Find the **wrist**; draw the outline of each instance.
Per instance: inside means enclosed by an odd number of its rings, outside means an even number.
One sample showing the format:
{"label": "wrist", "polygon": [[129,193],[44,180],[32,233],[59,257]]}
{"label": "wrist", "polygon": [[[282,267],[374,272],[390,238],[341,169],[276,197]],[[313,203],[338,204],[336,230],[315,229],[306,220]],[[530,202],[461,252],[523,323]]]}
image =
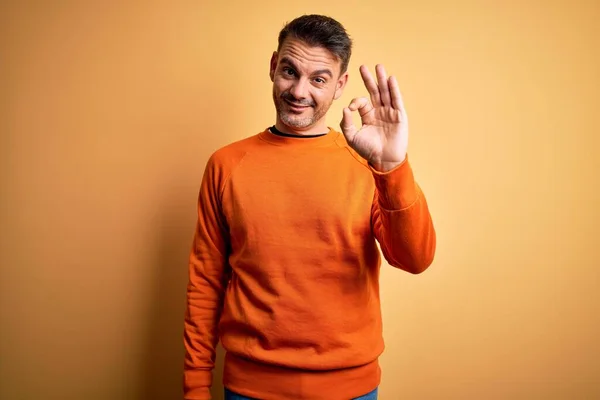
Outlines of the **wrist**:
{"label": "wrist", "polygon": [[370,163],[373,167],[375,169],[379,172],[388,172],[396,168],[404,162],[404,160],[400,160],[402,161],[390,161],[376,162],[372,162]]}

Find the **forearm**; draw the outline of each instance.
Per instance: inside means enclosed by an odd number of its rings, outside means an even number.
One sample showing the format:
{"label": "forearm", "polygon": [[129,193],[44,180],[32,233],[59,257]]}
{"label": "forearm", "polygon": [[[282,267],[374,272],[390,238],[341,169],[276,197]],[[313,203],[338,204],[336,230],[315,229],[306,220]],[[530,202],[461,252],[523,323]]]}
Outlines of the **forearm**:
{"label": "forearm", "polygon": [[224,270],[221,257],[217,256],[212,260],[200,260],[196,255],[192,254],[190,264],[190,277],[188,285],[184,333],[185,356],[184,375],[184,383],[185,399],[203,400],[210,399],[210,394],[209,390],[212,384],[212,372],[214,367],[216,348],[218,341],[218,323],[222,309],[224,292],[226,284]]}
{"label": "forearm", "polygon": [[388,171],[384,172],[379,171],[372,167],[376,185],[376,191],[372,211],[373,229],[387,261],[393,266],[414,273],[419,273],[425,270],[432,262],[434,257],[436,244],[436,234],[425,196],[414,179],[411,167],[406,159],[402,163]]}

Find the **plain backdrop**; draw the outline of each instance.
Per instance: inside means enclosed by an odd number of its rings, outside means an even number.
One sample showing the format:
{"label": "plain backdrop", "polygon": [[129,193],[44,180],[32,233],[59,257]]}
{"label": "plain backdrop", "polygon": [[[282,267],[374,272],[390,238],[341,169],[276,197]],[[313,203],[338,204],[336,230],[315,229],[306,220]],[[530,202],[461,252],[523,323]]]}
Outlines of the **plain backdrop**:
{"label": "plain backdrop", "polygon": [[[3,1],[0,7],[0,190],[0,398],[8,400],[128,400],[181,398],[183,321],[188,254],[193,234],[197,191],[207,158],[218,147],[259,132],[275,122],[267,67],[283,23],[305,13],[325,13],[344,23],[355,43],[347,89],[328,114],[328,125],[338,129],[342,109],[353,97],[366,95],[357,67],[381,63],[398,78],[410,121],[410,156],[417,180],[427,196],[438,235],[437,257],[428,271],[416,276],[382,265],[382,295],[386,349],[382,359],[381,399],[587,399],[600,397],[599,184],[600,3],[593,1],[302,1],[213,2],[192,0],[175,2],[107,1]],[[221,399],[221,360],[216,371],[215,399]]]}

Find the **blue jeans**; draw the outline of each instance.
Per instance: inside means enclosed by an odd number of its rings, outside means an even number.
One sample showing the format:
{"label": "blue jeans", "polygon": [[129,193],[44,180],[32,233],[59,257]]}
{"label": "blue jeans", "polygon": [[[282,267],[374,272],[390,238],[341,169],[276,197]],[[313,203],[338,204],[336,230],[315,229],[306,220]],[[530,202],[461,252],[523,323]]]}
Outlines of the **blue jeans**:
{"label": "blue jeans", "polygon": [[[257,399],[250,398],[242,395],[237,394],[225,388],[225,400],[259,400]],[[378,396],[378,390],[376,387],[376,389],[369,393],[359,397],[351,400],[377,400]]]}

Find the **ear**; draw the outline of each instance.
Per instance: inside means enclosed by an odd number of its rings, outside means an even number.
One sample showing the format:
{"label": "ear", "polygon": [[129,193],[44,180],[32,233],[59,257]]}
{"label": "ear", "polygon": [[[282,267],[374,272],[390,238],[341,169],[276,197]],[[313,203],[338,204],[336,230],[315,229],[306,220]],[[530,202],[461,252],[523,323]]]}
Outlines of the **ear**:
{"label": "ear", "polygon": [[269,73],[271,81],[273,82],[274,81],[274,77],[277,66],[278,60],[278,55],[277,51],[274,51],[271,58],[270,63],[270,73]]}
{"label": "ear", "polygon": [[348,72],[345,72],[345,73],[341,75],[336,84],[335,94],[334,95],[334,99],[336,100],[340,98],[347,83],[348,79]]}

